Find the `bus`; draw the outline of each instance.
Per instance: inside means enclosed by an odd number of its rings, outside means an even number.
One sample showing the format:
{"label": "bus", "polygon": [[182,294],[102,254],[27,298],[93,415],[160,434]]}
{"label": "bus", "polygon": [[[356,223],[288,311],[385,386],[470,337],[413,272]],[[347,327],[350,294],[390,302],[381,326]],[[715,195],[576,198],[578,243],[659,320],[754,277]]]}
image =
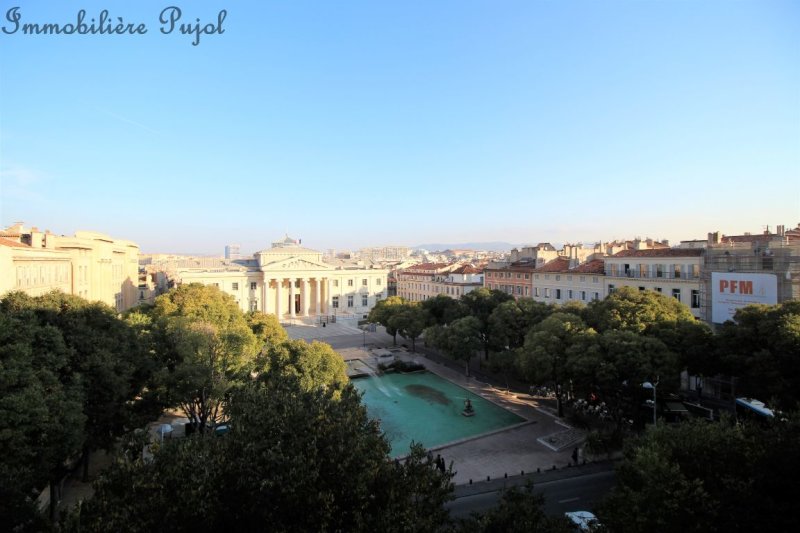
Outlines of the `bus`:
{"label": "bus", "polygon": [[737,421],[755,420],[763,422],[770,420],[775,416],[773,410],[767,408],[765,404],[757,399],[747,398],[736,398],[735,403]]}

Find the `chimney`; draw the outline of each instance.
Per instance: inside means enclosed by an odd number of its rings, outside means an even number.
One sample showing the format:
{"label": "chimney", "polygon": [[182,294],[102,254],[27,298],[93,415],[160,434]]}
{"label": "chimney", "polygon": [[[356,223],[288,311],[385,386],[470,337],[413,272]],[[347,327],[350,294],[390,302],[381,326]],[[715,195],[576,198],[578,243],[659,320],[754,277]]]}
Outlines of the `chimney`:
{"label": "chimney", "polygon": [[32,228],[30,235],[30,246],[33,248],[43,248],[43,233],[39,232],[37,228]]}

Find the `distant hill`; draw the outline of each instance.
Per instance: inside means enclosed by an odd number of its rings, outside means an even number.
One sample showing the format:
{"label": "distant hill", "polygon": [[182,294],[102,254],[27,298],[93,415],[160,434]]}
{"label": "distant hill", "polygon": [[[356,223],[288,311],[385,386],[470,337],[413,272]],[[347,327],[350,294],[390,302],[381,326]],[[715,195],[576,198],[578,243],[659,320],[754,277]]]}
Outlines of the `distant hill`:
{"label": "distant hill", "polygon": [[440,243],[422,244],[412,247],[415,249],[424,249],[428,251],[442,251],[450,249],[465,249],[491,251],[506,252],[519,245],[517,245],[505,242],[493,241],[495,242],[459,243]]}

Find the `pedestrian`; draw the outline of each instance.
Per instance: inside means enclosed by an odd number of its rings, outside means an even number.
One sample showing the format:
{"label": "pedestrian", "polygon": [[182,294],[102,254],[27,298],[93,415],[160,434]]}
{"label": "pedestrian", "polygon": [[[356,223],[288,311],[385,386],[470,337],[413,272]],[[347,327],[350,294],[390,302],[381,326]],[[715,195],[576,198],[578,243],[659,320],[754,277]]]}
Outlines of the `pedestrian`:
{"label": "pedestrian", "polygon": [[578,448],[576,447],[573,452],[572,455],[572,459],[574,464],[577,465],[578,463]]}

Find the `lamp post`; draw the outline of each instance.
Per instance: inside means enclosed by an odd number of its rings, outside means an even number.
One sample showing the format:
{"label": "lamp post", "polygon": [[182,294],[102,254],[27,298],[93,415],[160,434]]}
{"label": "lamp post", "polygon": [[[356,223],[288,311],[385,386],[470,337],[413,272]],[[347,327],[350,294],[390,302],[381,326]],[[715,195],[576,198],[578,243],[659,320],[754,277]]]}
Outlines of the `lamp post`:
{"label": "lamp post", "polygon": [[657,386],[659,382],[659,378],[657,376],[655,383],[646,382],[642,383],[642,388],[647,389],[653,389],[653,398],[652,402],[653,410],[653,423],[655,428],[657,421]]}

